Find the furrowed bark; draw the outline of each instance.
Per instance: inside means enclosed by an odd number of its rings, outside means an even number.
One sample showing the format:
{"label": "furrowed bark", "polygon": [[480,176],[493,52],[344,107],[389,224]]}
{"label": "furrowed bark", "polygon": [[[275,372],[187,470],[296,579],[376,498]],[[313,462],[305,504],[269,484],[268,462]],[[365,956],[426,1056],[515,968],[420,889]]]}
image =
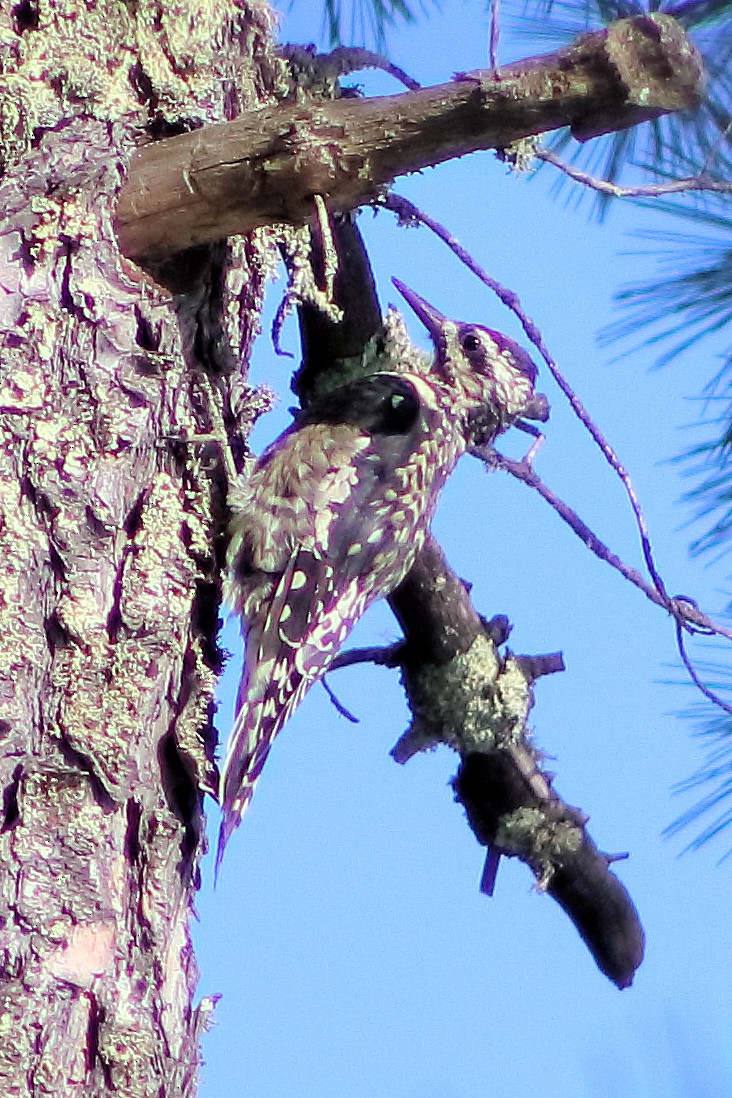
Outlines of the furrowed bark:
{"label": "furrowed bark", "polygon": [[501,68],[499,72],[480,71],[464,74],[451,83],[388,97],[327,100],[303,97],[269,106],[230,122],[151,144],[137,151],[117,207],[117,229],[122,250],[135,260],[156,261],[180,250],[274,222],[305,223],[312,218],[312,195],[326,195],[331,211],[345,211],[374,200],[397,177],[477,150],[505,147],[522,138],[568,125],[580,141],[695,104],[701,85],[701,59],[678,24],[668,16],[656,13],[620,21],[605,30],[582,35],[568,49]]}
{"label": "furrowed bark", "polygon": [[198,974],[188,929],[204,843],[203,795],[213,782],[213,692],[220,662],[216,641],[226,489],[216,448],[191,441],[213,430],[215,404],[256,403],[245,388],[240,364],[247,359],[263,289],[265,251],[255,242],[203,248],[180,264],[177,294],[156,286],[119,254],[111,214],[132,148],[150,121],[172,128],[253,108],[262,76],[251,56],[268,51],[266,14],[236,0],[224,6],[181,0],[172,12],[157,5],[46,0],[1,8],[3,109],[0,113],[0,283],[0,792],[0,1094],[9,1097],[194,1098],[201,1041],[213,999],[194,1004]]}

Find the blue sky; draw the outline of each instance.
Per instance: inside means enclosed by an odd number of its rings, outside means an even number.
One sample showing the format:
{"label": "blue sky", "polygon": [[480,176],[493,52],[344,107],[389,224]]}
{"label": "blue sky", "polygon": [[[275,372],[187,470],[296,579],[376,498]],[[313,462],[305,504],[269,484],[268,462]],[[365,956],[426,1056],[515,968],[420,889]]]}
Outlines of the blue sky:
{"label": "blue sky", "polygon": [[[202,1098],[255,1095],[259,1098],[476,1098],[724,1098],[732,1093],[732,948],[728,931],[730,862],[716,864],[732,838],[680,857],[693,832],[669,842],[660,833],[691,801],[670,791],[705,758],[690,721],[677,714],[695,699],[679,668],[668,618],[587,551],[542,501],[517,482],[465,459],[445,491],[434,527],[457,571],[473,583],[474,603],[487,615],[504,611],[515,625],[511,647],[528,654],[563,649],[568,671],[539,682],[532,724],[564,798],[591,814],[590,831],[601,849],[631,853],[616,869],[632,893],[647,931],[647,956],[632,988],[621,993],[598,972],[572,926],[552,900],[535,893],[526,867],[503,860],[494,899],[478,893],[483,856],[447,786],[458,760],[446,748],[398,767],[388,753],[409,720],[395,673],[358,667],[331,676],[331,684],[361,723],[347,724],[317,687],[278,739],[244,822],[230,844],[216,891],[207,858],[196,933],[202,994],[223,993],[204,1050]],[[518,292],[561,366],[632,473],[669,589],[694,595],[712,613],[725,607],[725,568],[688,557],[690,510],[679,498],[688,485],[671,459],[700,436],[698,392],[716,364],[714,345],[703,345],[664,371],[652,371],[649,351],[623,356],[597,348],[597,332],[614,317],[613,290],[654,273],[654,260],[632,254],[632,232],[650,216],[630,207],[617,208],[602,226],[552,196],[548,168],[535,179],[511,177],[492,154],[484,152],[400,182],[397,188],[450,228],[494,276]],[[389,280],[395,274],[450,316],[481,322],[523,339],[515,319],[425,230],[398,230],[390,215],[361,216],[384,305],[397,299]],[[641,561],[624,495],[543,373],[553,413],[536,469],[626,560]],[[442,12],[389,38],[392,58],[425,84],[486,63],[488,24],[480,2],[445,0]],[[276,358],[266,337],[258,345],[252,379],[276,387],[283,406],[259,425],[254,442],[259,449],[286,425],[291,361]],[[283,21],[282,40],[321,42],[319,7],[302,2]],[[377,606],[359,626],[352,643],[389,643],[399,635],[387,606]],[[240,657],[235,622],[224,633],[233,655],[221,694],[219,729],[227,736]],[[504,37],[503,62],[547,48]],[[384,78],[358,77],[373,95],[399,90]],[[297,351],[294,325],[284,343]]]}

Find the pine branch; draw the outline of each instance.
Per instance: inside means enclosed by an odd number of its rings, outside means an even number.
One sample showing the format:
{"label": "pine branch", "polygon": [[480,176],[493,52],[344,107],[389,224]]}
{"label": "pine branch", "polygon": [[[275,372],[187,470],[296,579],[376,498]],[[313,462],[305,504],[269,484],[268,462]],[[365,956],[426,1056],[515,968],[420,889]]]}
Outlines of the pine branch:
{"label": "pine branch", "polygon": [[275,222],[306,223],[313,217],[313,194],[327,195],[332,212],[350,210],[375,199],[397,177],[477,150],[504,147],[524,137],[568,125],[580,141],[693,105],[699,97],[702,77],[698,55],[676,22],[665,16],[656,14],[621,21],[604,30],[583,35],[565,50],[508,66],[495,73],[487,70],[462,74],[451,83],[391,96],[368,99],[343,98],[330,101],[299,96],[236,119],[146,145],[132,156],[128,179],[119,196],[116,225],[121,248],[127,256],[139,260],[161,260],[187,248]]}

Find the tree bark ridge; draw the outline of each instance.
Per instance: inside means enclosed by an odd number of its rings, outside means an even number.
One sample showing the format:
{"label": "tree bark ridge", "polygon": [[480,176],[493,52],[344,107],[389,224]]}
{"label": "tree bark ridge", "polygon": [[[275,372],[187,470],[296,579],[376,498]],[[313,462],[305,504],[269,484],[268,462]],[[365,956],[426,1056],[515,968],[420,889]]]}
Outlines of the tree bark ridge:
{"label": "tree bark ridge", "polygon": [[204,845],[203,795],[213,785],[213,693],[221,661],[217,646],[222,533],[227,519],[225,485],[217,463],[193,439],[212,432],[211,394],[227,408],[248,396],[249,421],[256,413],[256,399],[246,388],[244,370],[258,318],[266,272],[265,244],[252,240],[218,244],[184,257],[176,293],[155,284],[119,253],[111,216],[131,150],[150,125],[180,127],[182,118],[223,119],[256,102],[252,89],[263,82],[257,47],[274,63],[266,13],[238,0],[223,6],[186,0],[162,7],[156,2],[45,0],[13,7],[18,28],[8,27],[10,4],[1,13],[3,103],[0,120],[0,638],[0,1094],[5,1098],[74,1097],[192,1098],[196,1090],[201,1036],[211,999],[193,1007],[198,975],[190,934],[190,918]]}

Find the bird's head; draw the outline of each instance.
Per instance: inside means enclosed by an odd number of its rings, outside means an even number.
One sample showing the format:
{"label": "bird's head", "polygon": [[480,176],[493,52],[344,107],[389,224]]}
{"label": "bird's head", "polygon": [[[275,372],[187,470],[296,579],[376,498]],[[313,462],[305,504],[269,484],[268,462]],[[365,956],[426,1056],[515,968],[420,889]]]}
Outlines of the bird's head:
{"label": "bird's head", "polygon": [[481,325],[464,323],[449,320],[433,306],[398,280],[393,278],[394,285],[426,327],[435,347],[434,370],[444,382],[461,390],[469,404],[482,409],[493,419],[498,432],[520,417],[546,419],[548,406],[544,397],[535,393],[537,369],[527,352],[509,337]]}

